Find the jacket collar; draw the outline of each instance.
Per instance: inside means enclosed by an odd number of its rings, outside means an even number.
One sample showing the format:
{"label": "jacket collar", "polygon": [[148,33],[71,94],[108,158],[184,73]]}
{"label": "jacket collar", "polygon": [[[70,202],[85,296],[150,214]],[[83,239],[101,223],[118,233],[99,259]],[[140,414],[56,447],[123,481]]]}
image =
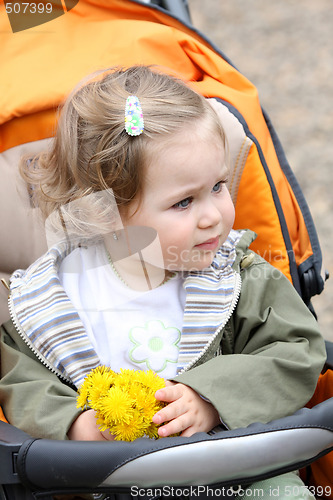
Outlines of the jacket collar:
{"label": "jacket collar", "polygon": [[50,249],[50,250],[25,271],[16,271],[10,279],[12,311],[13,320],[22,337],[43,362],[50,364],[64,377],[78,387],[82,382],[87,373],[101,363],[93,348],[77,312],[75,311],[58,278],[58,270],[60,263],[73,249],[64,243]]}
{"label": "jacket collar", "polygon": [[184,285],[186,292],[186,300],[178,363],[178,374],[190,368],[207,350],[229,319],[237,303],[240,292],[241,283],[240,276],[233,268],[236,257],[236,247],[245,232],[233,230],[218,251],[210,267],[203,271],[191,273],[186,277]]}

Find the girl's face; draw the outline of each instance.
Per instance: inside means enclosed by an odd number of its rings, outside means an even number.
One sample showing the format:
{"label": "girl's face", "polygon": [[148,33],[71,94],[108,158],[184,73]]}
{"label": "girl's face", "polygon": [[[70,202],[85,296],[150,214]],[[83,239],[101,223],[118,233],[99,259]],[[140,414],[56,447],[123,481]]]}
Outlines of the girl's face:
{"label": "girl's face", "polygon": [[133,201],[123,225],[148,226],[157,231],[162,251],[165,269],[172,271],[189,271],[202,270],[211,264],[216,252],[226,239],[233,225],[234,219],[234,207],[226,185],[229,173],[225,161],[225,153],[221,138],[207,129],[204,123],[196,123],[170,139],[162,150],[155,154],[147,167],[141,200],[139,204]]}

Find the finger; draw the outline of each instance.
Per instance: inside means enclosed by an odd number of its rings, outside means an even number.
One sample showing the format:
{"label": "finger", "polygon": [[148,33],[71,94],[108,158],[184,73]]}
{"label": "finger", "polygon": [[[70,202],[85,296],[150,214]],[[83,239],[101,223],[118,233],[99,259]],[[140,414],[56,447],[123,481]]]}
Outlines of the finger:
{"label": "finger", "polygon": [[181,404],[177,401],[170,403],[165,407],[160,410],[153,416],[152,421],[157,425],[159,425],[165,422],[167,422],[179,417],[180,416],[185,413],[186,410],[184,408],[182,404]]}
{"label": "finger", "polygon": [[111,434],[111,433],[108,429],[105,431],[100,431],[101,437],[102,435],[103,440],[111,441],[115,440],[115,436]]}
{"label": "finger", "polygon": [[170,421],[164,425],[160,426],[158,430],[158,434],[162,437],[167,437],[171,435],[181,433],[191,426],[189,419],[189,415],[187,414],[182,414],[181,416]]}
{"label": "finger", "polygon": [[197,432],[199,431],[195,430],[193,426],[191,426],[189,427],[183,431],[180,435],[182,437],[190,437]]}
{"label": "finger", "polygon": [[169,380],[165,380],[165,387],[172,386],[176,385],[176,382],[173,382]]}
{"label": "finger", "polygon": [[178,399],[182,396],[182,389],[180,385],[181,384],[173,384],[165,387],[156,391],[155,396],[155,398],[159,401],[163,401],[169,403],[174,401]]}

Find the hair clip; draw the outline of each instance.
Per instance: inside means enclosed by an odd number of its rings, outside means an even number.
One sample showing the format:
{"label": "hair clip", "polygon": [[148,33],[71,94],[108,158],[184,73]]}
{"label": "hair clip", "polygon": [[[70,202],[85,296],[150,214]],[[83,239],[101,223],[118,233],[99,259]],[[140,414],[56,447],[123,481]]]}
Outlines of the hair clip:
{"label": "hair clip", "polygon": [[125,130],[129,136],[138,136],[143,132],[144,128],[144,123],[142,109],[139,99],[136,96],[132,95],[127,98],[125,108]]}

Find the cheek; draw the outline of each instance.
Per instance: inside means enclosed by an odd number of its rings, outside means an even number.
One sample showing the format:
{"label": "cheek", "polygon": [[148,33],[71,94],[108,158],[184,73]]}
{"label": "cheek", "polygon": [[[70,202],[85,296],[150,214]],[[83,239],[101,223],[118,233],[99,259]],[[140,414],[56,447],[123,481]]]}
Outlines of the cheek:
{"label": "cheek", "polygon": [[230,199],[229,214],[229,221],[231,226],[233,226],[235,218],[235,209],[234,205]]}
{"label": "cheek", "polygon": [[223,202],[221,205],[221,212],[223,221],[226,226],[230,226],[230,230],[232,226],[233,226],[235,218],[235,208],[230,196],[229,192],[223,200]]}
{"label": "cheek", "polygon": [[187,259],[190,251],[191,245],[189,236],[186,231],[179,225],[172,225],[160,238],[160,242],[165,263],[172,270],[178,269],[178,265],[183,263],[184,258]]}
{"label": "cheek", "polygon": [[170,247],[172,247],[173,251],[177,252],[182,250],[183,248],[187,248],[188,244],[188,238],[186,233],[178,227],[173,226],[160,237],[161,245],[164,253],[167,252]]}
{"label": "cheek", "polygon": [[184,213],[180,214],[172,211],[159,219],[157,228],[161,241],[171,244],[182,246],[186,245],[191,233],[192,229],[192,221],[188,214]]}

